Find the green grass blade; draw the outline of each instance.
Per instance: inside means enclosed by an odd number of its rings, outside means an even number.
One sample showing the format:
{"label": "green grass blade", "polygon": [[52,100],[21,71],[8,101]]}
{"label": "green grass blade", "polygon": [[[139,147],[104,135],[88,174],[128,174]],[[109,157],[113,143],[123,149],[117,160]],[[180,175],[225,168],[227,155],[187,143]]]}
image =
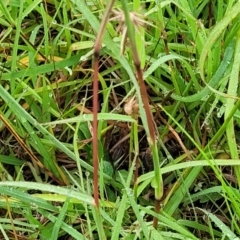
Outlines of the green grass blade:
{"label": "green grass blade", "polygon": [[3,186],[15,187],[27,189],[31,189],[43,191],[52,192],[59,194],[62,194],[70,197],[75,198],[84,203],[91,204],[89,205],[94,205],[94,201],[92,197],[86,194],[80,193],[74,190],[69,189],[61,187],[55,186],[49,184],[45,184],[30,182],[13,182],[9,181],[7,182],[0,182],[0,187]]}

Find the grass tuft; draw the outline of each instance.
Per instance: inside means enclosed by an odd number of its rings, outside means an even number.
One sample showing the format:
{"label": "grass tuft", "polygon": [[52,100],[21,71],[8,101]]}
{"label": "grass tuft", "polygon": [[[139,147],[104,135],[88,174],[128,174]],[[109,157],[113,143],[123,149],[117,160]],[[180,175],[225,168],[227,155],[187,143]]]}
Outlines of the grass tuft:
{"label": "grass tuft", "polygon": [[186,1],[128,1],[34,0],[18,1],[0,1],[0,181],[0,239],[196,239],[239,239],[240,233],[239,187],[240,183],[239,161],[240,125],[239,73],[240,45],[240,1]]}

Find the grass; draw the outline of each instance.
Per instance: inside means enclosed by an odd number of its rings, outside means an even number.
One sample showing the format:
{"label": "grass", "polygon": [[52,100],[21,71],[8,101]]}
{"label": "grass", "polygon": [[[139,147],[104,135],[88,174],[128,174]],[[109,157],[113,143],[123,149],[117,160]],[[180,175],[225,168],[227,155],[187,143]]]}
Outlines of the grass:
{"label": "grass", "polygon": [[[240,196],[239,141],[240,108],[239,93],[240,22],[240,1],[186,1],[116,1],[106,25],[101,24],[106,8],[104,1],[57,0],[37,1],[30,0],[20,1],[9,0],[0,2],[0,75],[1,79],[0,92],[0,167],[1,171],[0,222],[1,239],[202,239],[239,239],[240,233],[239,223],[240,213],[239,206]],[[132,11],[137,12],[138,28],[129,16]],[[94,89],[98,91],[97,107],[92,103]],[[97,108],[99,112],[97,128],[93,124]],[[96,166],[93,162],[94,157],[99,160],[97,177]],[[126,22],[120,22],[119,14],[125,14]],[[97,155],[92,145],[97,139]],[[141,85],[141,75],[146,83]],[[91,85],[95,76],[95,88]],[[96,61],[100,65],[94,70]]]}

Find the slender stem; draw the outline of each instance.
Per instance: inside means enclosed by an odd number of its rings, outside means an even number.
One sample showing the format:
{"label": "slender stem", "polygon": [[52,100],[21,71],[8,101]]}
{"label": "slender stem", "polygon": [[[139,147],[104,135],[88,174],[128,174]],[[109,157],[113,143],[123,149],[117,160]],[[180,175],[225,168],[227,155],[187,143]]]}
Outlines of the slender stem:
{"label": "slender stem", "polygon": [[110,13],[115,1],[113,0],[108,3],[108,4],[104,15],[101,24],[100,29],[97,36],[94,49],[94,64],[93,91],[93,160],[94,174],[93,178],[94,182],[94,197],[95,203],[97,208],[99,208],[99,203],[98,182],[98,131],[98,117],[97,119],[98,111],[98,78],[99,58],[100,52],[103,34],[106,27],[107,22],[109,18]]}
{"label": "slender stem", "polygon": [[148,124],[149,136],[149,144],[155,144],[155,135],[153,119],[149,104],[147,91],[144,83],[142,70],[141,67],[141,63],[138,54],[138,52],[135,39],[135,33],[133,24],[132,24],[128,10],[127,2],[123,0],[122,1],[123,10],[124,12],[126,25],[128,29],[128,36],[130,41],[131,49],[132,47],[133,59],[137,75],[137,78],[139,82],[140,90],[144,107],[145,109]]}
{"label": "slender stem", "polygon": [[[139,84],[141,95],[142,100],[147,120],[147,127],[146,131],[148,136],[148,142],[150,146],[153,155],[153,159],[156,185],[155,190],[155,210],[158,214],[160,210],[160,201],[163,195],[163,184],[160,166],[159,163],[159,158],[157,146],[156,141],[154,122],[153,118],[148,99],[147,91],[144,83],[143,74],[141,67],[141,64],[137,47],[134,28],[133,24],[130,18],[130,14],[128,8],[128,4],[126,0],[122,0],[122,4],[125,17],[125,23],[127,27],[127,31],[130,42],[135,67]],[[154,223],[153,227],[157,229],[158,223],[158,219],[154,217]]]}

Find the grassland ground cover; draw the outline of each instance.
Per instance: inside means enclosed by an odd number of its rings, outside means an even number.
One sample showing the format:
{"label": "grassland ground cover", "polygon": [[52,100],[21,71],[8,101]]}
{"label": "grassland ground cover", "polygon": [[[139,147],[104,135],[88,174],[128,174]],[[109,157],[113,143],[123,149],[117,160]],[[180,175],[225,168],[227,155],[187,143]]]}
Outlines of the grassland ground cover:
{"label": "grassland ground cover", "polygon": [[[240,124],[239,72],[240,62],[240,0],[212,0],[114,1],[107,19],[105,13],[111,1],[89,0],[8,0],[0,2],[0,195],[0,239],[156,239],[207,239],[238,240],[240,235],[240,168],[239,164]],[[93,129],[93,81],[95,75],[98,81],[98,127]],[[93,164],[93,138],[98,142],[98,189],[93,187],[96,180]],[[99,52],[96,51],[96,41],[100,44]],[[141,85],[141,73],[145,81]],[[97,72],[94,67],[98,59]],[[96,194],[100,205],[96,205]],[[136,55],[140,61],[136,63]]]}

